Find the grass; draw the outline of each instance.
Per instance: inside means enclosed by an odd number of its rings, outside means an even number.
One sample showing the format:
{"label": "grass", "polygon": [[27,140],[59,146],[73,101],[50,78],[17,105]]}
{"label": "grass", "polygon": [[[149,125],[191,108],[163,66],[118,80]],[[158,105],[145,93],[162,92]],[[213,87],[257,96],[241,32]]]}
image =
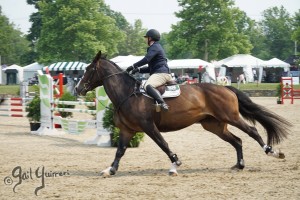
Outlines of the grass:
{"label": "grass", "polygon": [[[240,90],[276,90],[277,87],[279,83],[262,83],[258,84],[254,83],[249,83],[247,84],[240,84]],[[7,94],[5,95],[19,96],[20,90],[20,86],[18,85],[0,85],[0,95]],[[29,88],[29,92],[34,92],[36,88],[36,86],[28,86]],[[232,83],[232,86],[238,88],[238,87],[237,83]],[[296,89],[300,89],[300,85],[295,85],[294,88]]]}
{"label": "grass", "polygon": [[[0,85],[0,95],[5,95],[3,94],[7,95],[16,96],[20,96],[20,85]],[[35,92],[37,90],[38,86],[34,86],[36,85],[32,86],[28,86],[28,88],[29,92]]]}

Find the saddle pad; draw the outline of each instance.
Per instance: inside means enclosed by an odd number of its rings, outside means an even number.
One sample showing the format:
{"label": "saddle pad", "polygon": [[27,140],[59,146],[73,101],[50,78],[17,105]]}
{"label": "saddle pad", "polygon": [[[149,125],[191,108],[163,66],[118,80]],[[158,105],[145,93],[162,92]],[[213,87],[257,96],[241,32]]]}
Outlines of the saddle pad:
{"label": "saddle pad", "polygon": [[[164,94],[162,96],[163,98],[167,98],[176,97],[180,95],[181,91],[179,85],[170,85],[166,86],[166,88]],[[145,91],[143,87],[140,87],[140,92],[144,95],[148,97],[150,97]]]}

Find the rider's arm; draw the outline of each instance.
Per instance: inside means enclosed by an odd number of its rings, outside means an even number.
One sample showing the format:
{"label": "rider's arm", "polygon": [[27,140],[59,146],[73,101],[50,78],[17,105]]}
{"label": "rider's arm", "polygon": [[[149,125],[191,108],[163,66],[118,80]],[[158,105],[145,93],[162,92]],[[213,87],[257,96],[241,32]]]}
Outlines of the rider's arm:
{"label": "rider's arm", "polygon": [[148,61],[146,57],[144,57],[144,58],[137,62],[133,64],[133,67],[136,68],[140,67],[148,63]]}

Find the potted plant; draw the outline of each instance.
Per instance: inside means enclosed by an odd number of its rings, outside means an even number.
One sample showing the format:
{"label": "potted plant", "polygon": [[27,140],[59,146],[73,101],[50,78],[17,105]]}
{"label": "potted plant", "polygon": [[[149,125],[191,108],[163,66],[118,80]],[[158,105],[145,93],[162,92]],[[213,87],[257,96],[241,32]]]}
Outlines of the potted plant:
{"label": "potted plant", "polygon": [[27,114],[27,118],[28,118],[30,123],[30,127],[31,131],[37,131],[40,126],[40,120],[41,116],[40,107],[40,99],[38,95],[36,95],[28,105],[26,108],[26,112],[28,112]]}
{"label": "potted plant", "polygon": [[281,84],[278,84],[276,88],[277,103],[278,104],[282,104],[281,93]]}
{"label": "potted plant", "polygon": [[[104,113],[103,120],[103,127],[111,133],[111,145],[112,147],[116,147],[118,146],[119,136],[120,131],[117,127],[116,128],[113,120],[113,116],[114,112],[113,109],[114,109],[112,104],[109,104],[109,109],[106,109]],[[141,141],[143,141],[144,135],[146,135],[142,132],[137,132],[130,142],[129,145],[129,147],[138,147]]]}

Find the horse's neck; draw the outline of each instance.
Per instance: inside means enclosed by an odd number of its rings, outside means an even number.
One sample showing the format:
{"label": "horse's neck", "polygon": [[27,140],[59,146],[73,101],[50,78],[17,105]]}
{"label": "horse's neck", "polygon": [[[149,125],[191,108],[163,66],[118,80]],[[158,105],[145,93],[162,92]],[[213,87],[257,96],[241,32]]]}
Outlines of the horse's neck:
{"label": "horse's neck", "polygon": [[122,72],[115,68],[117,70],[112,70],[112,68],[109,69],[111,70],[104,70],[108,73],[105,74],[106,77],[110,76],[103,81],[104,87],[107,94],[110,99],[115,106],[118,106],[135,91],[134,90],[135,81],[131,78],[125,73],[119,73]]}

